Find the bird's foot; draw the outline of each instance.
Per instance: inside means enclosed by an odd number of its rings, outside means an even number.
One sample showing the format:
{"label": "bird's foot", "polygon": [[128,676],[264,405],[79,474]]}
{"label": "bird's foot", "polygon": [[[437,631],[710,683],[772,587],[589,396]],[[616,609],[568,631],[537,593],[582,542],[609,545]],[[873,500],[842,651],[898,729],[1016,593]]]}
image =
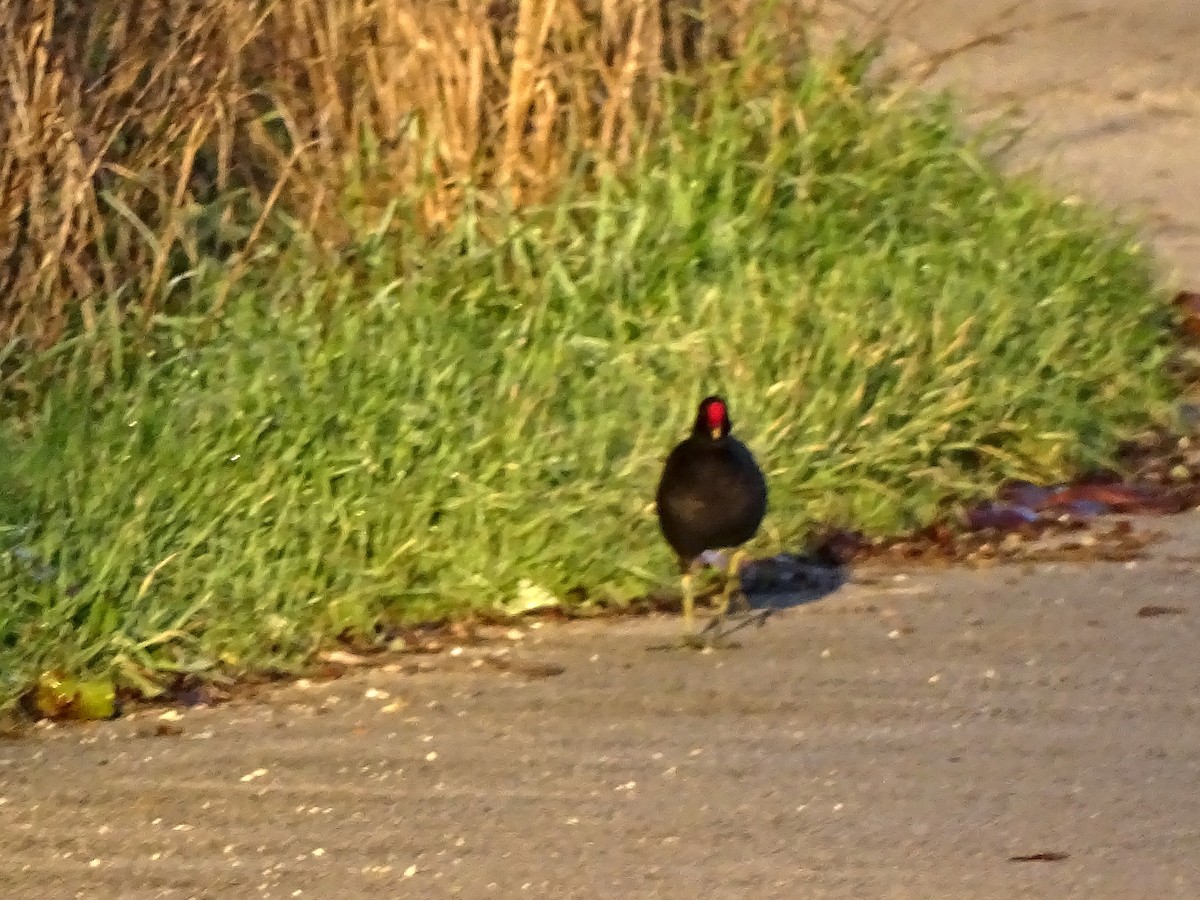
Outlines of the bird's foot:
{"label": "bird's foot", "polygon": [[740,649],[742,645],[738,642],[730,639],[727,634],[714,633],[703,641],[701,652],[708,652]]}
{"label": "bird's foot", "polygon": [[774,611],[770,609],[756,610],[750,605],[745,596],[741,595],[741,603],[735,604],[744,608],[736,614],[731,615],[728,609],[713,616],[697,636],[700,640],[707,638],[704,645],[710,647],[740,647],[739,643],[729,640],[732,635],[750,626],[762,627]]}
{"label": "bird's foot", "polygon": [[703,650],[707,643],[703,633],[689,632],[683,635],[676,644],[680,649],[690,649]]}
{"label": "bird's foot", "polygon": [[703,653],[721,650],[738,649],[741,645],[714,631],[710,635],[710,628],[707,627],[699,633],[688,632],[679,639],[675,641],[650,647],[651,651],[668,651],[689,650],[698,651]]}
{"label": "bird's foot", "polygon": [[734,641],[729,640],[727,634],[721,633],[720,629],[712,627],[711,623],[699,633],[686,636],[683,640],[684,645],[703,652],[719,650],[739,649],[741,645]]}
{"label": "bird's foot", "polygon": [[730,640],[729,636],[739,628],[726,629],[722,627],[728,622],[727,615],[723,614],[713,616],[696,637],[703,647],[714,650],[721,649],[736,649],[741,647],[740,643]]}

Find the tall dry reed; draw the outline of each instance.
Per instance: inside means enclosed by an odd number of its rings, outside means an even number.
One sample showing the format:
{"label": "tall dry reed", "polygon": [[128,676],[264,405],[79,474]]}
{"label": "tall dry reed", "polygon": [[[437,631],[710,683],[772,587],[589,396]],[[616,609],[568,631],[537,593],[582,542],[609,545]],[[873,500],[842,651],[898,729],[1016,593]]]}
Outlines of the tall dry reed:
{"label": "tall dry reed", "polygon": [[[152,0],[116,5],[15,0],[0,7],[0,349],[16,338],[31,346],[48,346],[73,327],[90,328],[116,297],[120,314],[134,308],[147,319],[167,301],[175,284],[204,259],[221,259],[240,272],[270,210],[282,210],[334,247],[397,196],[416,198],[422,225],[439,229],[455,219],[468,183],[493,202],[519,205],[543,200],[584,156],[599,165],[619,165],[639,153],[639,141],[661,116],[664,75],[740,54],[764,5],[758,0],[260,0]],[[780,4],[777,18],[799,36],[804,5]]]}

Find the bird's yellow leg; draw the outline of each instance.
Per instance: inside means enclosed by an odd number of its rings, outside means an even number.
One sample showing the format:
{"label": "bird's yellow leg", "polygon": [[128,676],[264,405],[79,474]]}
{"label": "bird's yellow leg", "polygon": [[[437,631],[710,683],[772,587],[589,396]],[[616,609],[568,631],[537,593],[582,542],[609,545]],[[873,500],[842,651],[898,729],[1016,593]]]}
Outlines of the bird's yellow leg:
{"label": "bird's yellow leg", "polygon": [[727,612],[734,594],[741,595],[740,568],[749,555],[739,548],[731,557],[727,572],[726,582],[720,603],[710,623],[710,628],[721,621]]}
{"label": "bird's yellow leg", "polygon": [[702,649],[708,645],[703,637],[695,632],[695,600],[694,573],[691,565],[685,565],[681,577],[683,633],[680,641],[651,647],[652,650],[674,650],[682,648]]}
{"label": "bird's yellow leg", "polygon": [[694,599],[694,577],[690,571],[685,571],[681,577],[683,626],[686,633],[693,633],[695,624]]}
{"label": "bird's yellow leg", "polygon": [[695,629],[695,609],[694,576],[690,568],[681,575],[683,626],[683,643],[687,646],[696,646],[699,639]]}

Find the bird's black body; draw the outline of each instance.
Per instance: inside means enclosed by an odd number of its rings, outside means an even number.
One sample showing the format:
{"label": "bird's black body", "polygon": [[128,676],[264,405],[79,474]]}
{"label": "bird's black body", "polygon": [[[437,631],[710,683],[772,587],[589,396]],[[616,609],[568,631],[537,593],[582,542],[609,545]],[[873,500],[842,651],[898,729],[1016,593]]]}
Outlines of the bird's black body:
{"label": "bird's black body", "polygon": [[767,512],[767,485],[763,474],[750,450],[729,432],[732,427],[724,401],[717,397],[708,397],[700,405],[692,434],[673,449],[666,460],[656,495],[658,516],[662,533],[685,569],[704,551],[735,548],[748,541],[755,535]]}

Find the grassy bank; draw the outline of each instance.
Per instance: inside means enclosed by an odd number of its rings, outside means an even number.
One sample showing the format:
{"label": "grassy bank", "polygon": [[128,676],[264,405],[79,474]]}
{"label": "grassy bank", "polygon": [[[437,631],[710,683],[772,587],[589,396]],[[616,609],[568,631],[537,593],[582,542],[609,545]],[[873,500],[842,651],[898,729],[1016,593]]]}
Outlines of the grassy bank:
{"label": "grassy bank", "polygon": [[[707,96],[705,111],[667,114],[643,159],[612,179],[581,171],[550,203],[509,216],[469,199],[459,225],[431,240],[399,227],[411,212],[393,204],[341,264],[331,264],[301,239],[263,250],[231,292],[216,267],[195,278],[178,315],[158,317],[148,346],[119,324],[64,344],[27,370],[44,393],[35,410],[6,425],[0,553],[0,700],[12,697],[47,666],[135,681],[164,672],[292,666],[344,630],[367,633],[378,621],[456,615],[511,599],[523,581],[578,602],[619,602],[673,578],[670,558],[655,529],[651,496],[662,454],[687,427],[697,399],[715,388],[730,395],[735,426],[760,457],[772,483],[772,509],[759,550],[786,546],[816,522],[839,522],[881,531],[917,523],[1009,476],[1048,480],[1108,459],[1122,435],[1165,414],[1164,338],[1146,257],[1088,209],[1065,203],[1032,183],[1004,179],[961,134],[948,106],[883,93],[814,63],[787,92],[759,98],[732,90]],[[210,329],[198,321],[226,293],[225,310]]]}

